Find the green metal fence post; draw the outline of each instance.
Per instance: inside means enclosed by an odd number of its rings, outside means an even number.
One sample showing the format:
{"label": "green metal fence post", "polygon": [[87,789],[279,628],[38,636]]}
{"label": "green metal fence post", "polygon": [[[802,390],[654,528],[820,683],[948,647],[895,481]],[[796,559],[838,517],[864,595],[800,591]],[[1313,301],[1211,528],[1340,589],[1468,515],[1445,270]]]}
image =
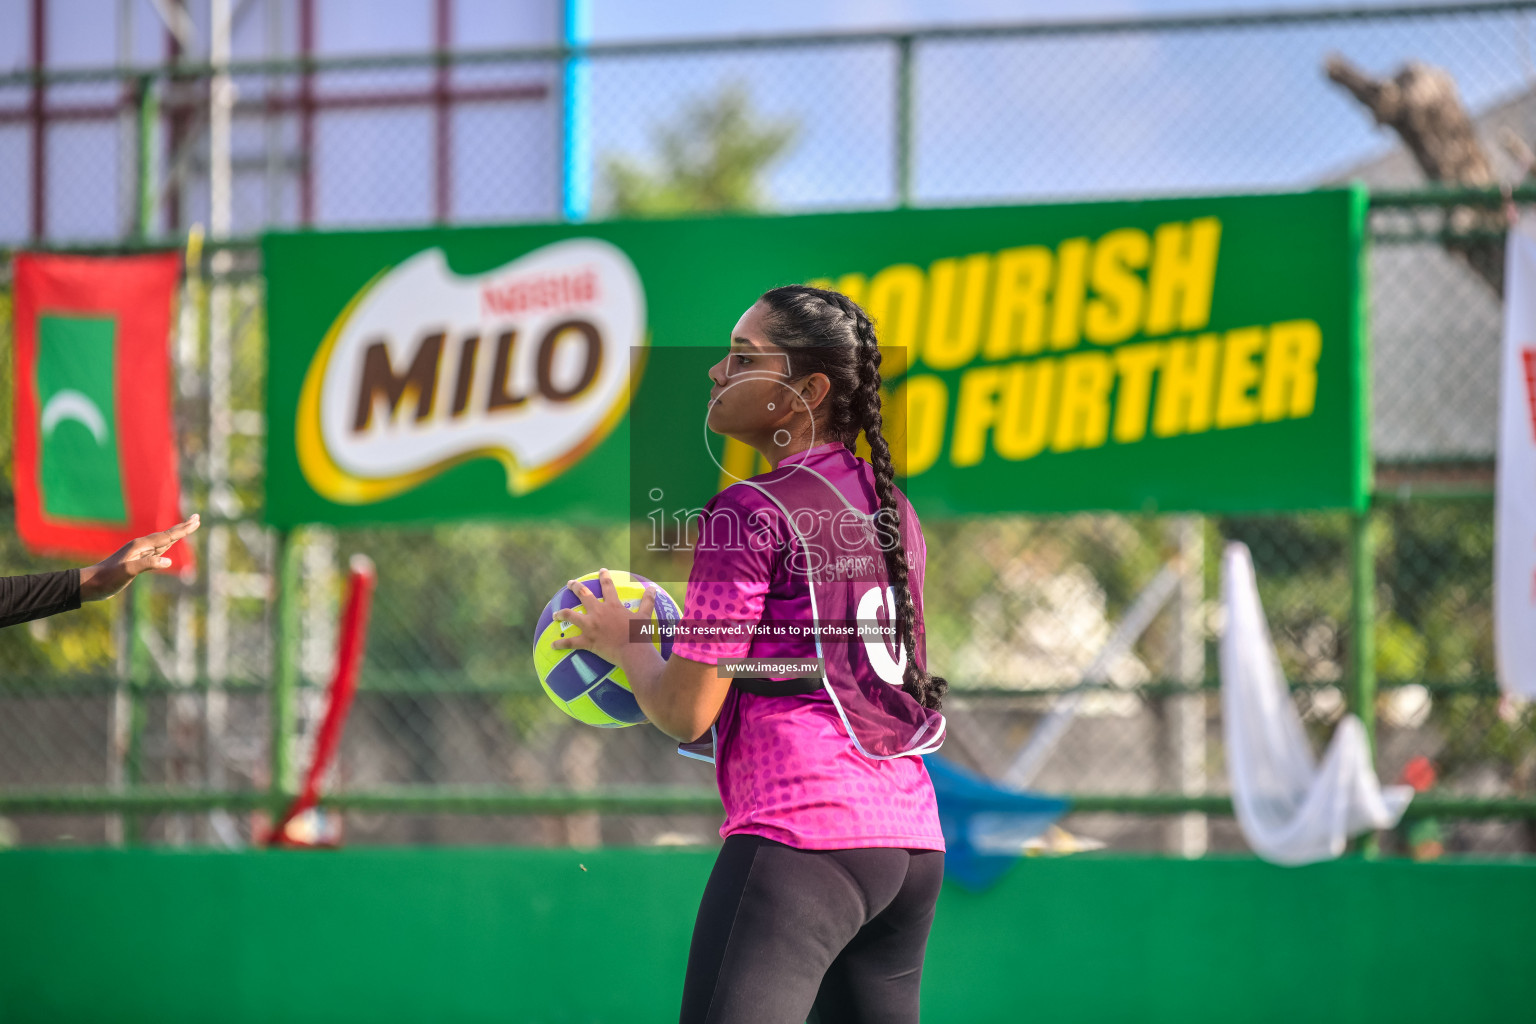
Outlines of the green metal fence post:
{"label": "green metal fence post", "polygon": [[910,34],[897,37],[895,156],[895,170],[897,203],[900,208],[910,207],[912,198],[911,173],[912,117],[912,64],[913,38]]}
{"label": "green metal fence post", "polygon": [[154,94],[153,79],[148,75],[137,78],[138,116],[136,138],[136,172],[138,199],[134,222],[137,240],[142,242],[150,236],[156,198],[153,177],[154,131],[158,115],[158,106]]}
{"label": "green metal fence post", "polygon": [[292,770],[292,746],[295,724],[299,631],[299,602],[297,560],[298,546],[292,531],[284,530],[278,536],[275,568],[278,580],[274,683],[272,693],[270,731],[270,790],[275,806],[279,806],[293,793]]}
{"label": "green metal fence post", "polygon": [[1375,590],[1375,540],[1370,511],[1353,514],[1351,539],[1352,587],[1351,626],[1353,638],[1351,661],[1352,679],[1351,710],[1360,717],[1373,752],[1375,744],[1375,702],[1377,685],[1375,665],[1375,623],[1376,613]]}
{"label": "green metal fence post", "polygon": [[[1348,704],[1364,725],[1369,750],[1373,760],[1375,748],[1376,660],[1375,539],[1370,507],[1352,514],[1351,527],[1351,690]],[[1367,858],[1374,858],[1378,851],[1377,837],[1372,833],[1361,840],[1358,851]]]}
{"label": "green metal fence post", "polygon": [[[142,763],[144,734],[147,723],[147,710],[145,706],[145,691],[151,668],[148,647],[142,633],[149,618],[149,598],[148,579],[131,586],[123,598],[126,603],[124,610],[128,640],[127,702],[128,706],[128,739],[124,769],[125,786],[131,791],[137,789],[143,778]],[[124,845],[133,845],[140,837],[139,819],[129,815],[124,822]]]}
{"label": "green metal fence post", "polygon": [[[148,721],[143,693],[150,669],[148,648],[142,632],[149,617],[149,583],[147,579],[131,587],[123,598],[127,653],[126,692],[128,725],[126,749],[124,753],[124,785],[131,791],[136,789],[142,780],[143,735]],[[137,79],[136,182],[138,197],[134,218],[134,240],[141,242],[148,237],[154,198],[152,175],[152,135],[155,115],[152,81],[147,75]],[[125,845],[133,845],[140,837],[140,822],[136,816],[128,815],[123,819],[123,837]]]}

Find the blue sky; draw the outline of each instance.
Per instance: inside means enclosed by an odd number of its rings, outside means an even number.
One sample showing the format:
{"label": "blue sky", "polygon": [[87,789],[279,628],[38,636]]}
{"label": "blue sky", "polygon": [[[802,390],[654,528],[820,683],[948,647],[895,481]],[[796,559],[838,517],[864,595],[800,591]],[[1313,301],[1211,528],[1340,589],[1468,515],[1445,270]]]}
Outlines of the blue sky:
{"label": "blue sky", "polygon": [[[1533,76],[1529,17],[1504,15],[1442,20],[1320,24],[1255,30],[1219,30],[934,44],[917,57],[914,175],[918,201],[932,203],[980,202],[1023,198],[1237,190],[1303,186],[1330,178],[1395,144],[1395,139],[1321,73],[1326,55],[1339,51],[1376,74],[1390,74],[1408,59],[1428,60],[1450,71],[1475,110],[1529,88]],[[893,196],[891,104],[893,62],[888,51],[869,46],[800,56],[767,54],[676,63],[670,76],[643,64],[594,70],[594,138],[599,151],[644,152],[650,127],[668,120],[685,100],[731,80],[745,82],[765,112],[801,123],[796,149],[773,171],[774,196],[791,207],[883,204]],[[831,0],[784,0],[771,4],[680,2],[654,5],[592,0],[592,37],[607,40],[688,35],[725,36],[759,33],[1155,16],[1204,11],[1315,9],[1318,5],[1271,0],[1082,0],[1074,4],[985,0]]]}

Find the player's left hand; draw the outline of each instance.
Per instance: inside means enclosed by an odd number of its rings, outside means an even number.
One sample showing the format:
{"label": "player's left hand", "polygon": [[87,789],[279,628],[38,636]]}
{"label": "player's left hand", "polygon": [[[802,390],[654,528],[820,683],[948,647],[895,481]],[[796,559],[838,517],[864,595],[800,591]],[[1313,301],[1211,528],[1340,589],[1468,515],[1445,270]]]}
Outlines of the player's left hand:
{"label": "player's left hand", "polygon": [[601,568],[598,577],[602,599],[592,593],[587,584],[569,580],[567,584],[581,599],[581,609],[569,608],[556,611],[553,616],[555,620],[578,627],[579,632],[569,632],[550,642],[554,649],[587,649],[616,665],[620,664],[625,650],[631,642],[631,623],[636,620],[649,621],[655,606],[654,586],[648,585],[635,610],[631,611],[621,601],[611,576],[606,568]]}

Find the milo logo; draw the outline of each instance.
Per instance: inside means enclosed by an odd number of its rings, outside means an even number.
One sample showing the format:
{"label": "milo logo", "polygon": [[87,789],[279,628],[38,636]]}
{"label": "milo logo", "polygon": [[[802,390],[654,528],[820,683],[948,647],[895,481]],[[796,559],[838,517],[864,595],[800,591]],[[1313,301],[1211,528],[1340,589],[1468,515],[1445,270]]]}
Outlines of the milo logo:
{"label": "milo logo", "polygon": [[308,482],[321,495],[337,503],[366,504],[397,495],[466,459],[497,458],[506,468],[509,493],[522,494],[546,484],[597,445],[621,419],[627,407],[630,348],[645,344],[645,298],[635,267],[621,250],[601,240],[582,238],[553,243],[483,275],[459,276],[449,268],[441,249],[424,250],[376,278],[355,296],[330,327],[305,376],[295,432],[300,466]]}

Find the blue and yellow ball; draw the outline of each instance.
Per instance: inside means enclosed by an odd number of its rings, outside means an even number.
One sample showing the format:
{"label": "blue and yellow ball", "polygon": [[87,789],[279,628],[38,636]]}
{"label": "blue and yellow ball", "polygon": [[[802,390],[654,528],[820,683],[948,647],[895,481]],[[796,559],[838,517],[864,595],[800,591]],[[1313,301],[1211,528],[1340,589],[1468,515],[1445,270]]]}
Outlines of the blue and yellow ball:
{"label": "blue and yellow ball", "polygon": [[[553,639],[580,634],[580,625],[554,620],[555,611],[571,607],[584,614],[579,596],[568,587],[562,587],[546,605],[535,628],[534,663],[541,685],[556,705],[578,721],[602,728],[619,728],[647,722],[621,669],[589,650],[577,649],[557,649],[552,646]],[[653,643],[663,658],[670,657],[673,641],[669,630],[663,628],[676,623],[682,616],[674,600],[664,589],[641,576],[622,571],[609,570],[620,600],[631,610],[637,608],[647,584],[655,587],[655,605],[651,619],[659,632]],[[601,600],[603,596],[596,571],[576,580]]]}

